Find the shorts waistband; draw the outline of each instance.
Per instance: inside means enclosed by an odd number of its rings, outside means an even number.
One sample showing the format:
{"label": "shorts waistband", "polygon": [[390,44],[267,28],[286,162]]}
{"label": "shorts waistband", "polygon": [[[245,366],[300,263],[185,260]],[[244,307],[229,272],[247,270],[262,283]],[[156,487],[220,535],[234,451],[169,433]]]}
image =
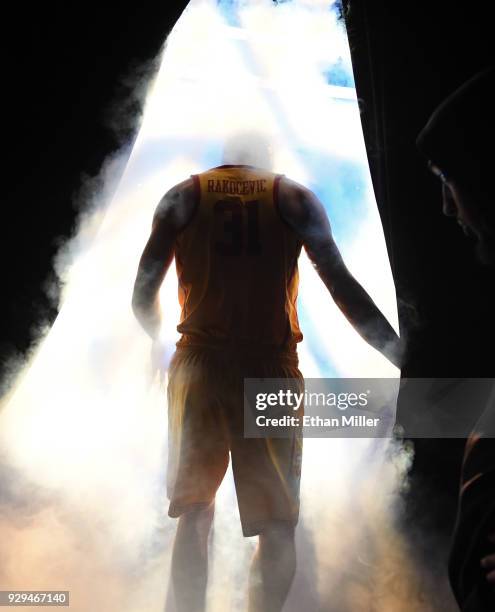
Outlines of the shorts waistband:
{"label": "shorts waistband", "polygon": [[232,356],[237,358],[248,357],[263,359],[280,359],[298,365],[299,358],[296,347],[286,346],[280,346],[227,342],[219,342],[215,343],[193,339],[185,339],[183,336],[176,344],[176,351],[181,353],[201,351],[202,352],[211,352],[218,355]]}

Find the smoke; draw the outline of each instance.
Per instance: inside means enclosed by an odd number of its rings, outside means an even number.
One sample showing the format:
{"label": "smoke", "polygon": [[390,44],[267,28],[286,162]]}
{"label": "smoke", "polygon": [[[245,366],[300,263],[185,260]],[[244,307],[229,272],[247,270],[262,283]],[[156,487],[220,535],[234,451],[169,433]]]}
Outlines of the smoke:
{"label": "smoke", "polygon": [[110,129],[120,146],[125,146],[137,132],[142,122],[145,103],[150,86],[159,70],[162,57],[165,50],[165,44],[156,57],[145,61],[132,60],[128,67],[126,73],[122,75],[115,87],[113,100],[105,109],[103,117],[104,124]]}
{"label": "smoke", "polygon": [[251,165],[268,170],[271,170],[273,166],[273,155],[269,141],[262,134],[253,131],[249,132],[237,132],[228,137],[224,146],[222,159],[224,163],[229,164]]}
{"label": "smoke", "polygon": [[[135,144],[112,158],[78,198],[85,202],[72,239],[62,247],[55,263],[61,311],[49,332],[37,343],[2,404],[0,415],[1,480],[0,527],[2,546],[0,582],[3,589],[70,589],[72,611],[173,612],[168,575],[175,523],[166,516],[166,403],[164,390],[156,380],[150,383],[150,343],[133,318],[130,301],[138,259],[148,235],[154,209],[165,191],[189,175],[220,163],[225,140],[232,132],[258,130],[271,142],[274,168],[313,188],[327,207],[337,242],[349,267],[397,329],[397,307],[391,274],[367,165],[345,31],[330,1],[318,0],[227,2],[192,0],[171,33],[163,53],[154,64],[160,69],[148,86]],[[305,441],[301,518],[297,534],[299,561],[298,572],[286,606],[286,611],[439,610],[399,528],[400,490],[406,481],[412,453],[396,441],[335,439]],[[302,372],[307,376],[397,377],[397,371],[379,354],[364,343],[333,304],[307,258],[301,258],[300,316],[305,339],[300,351]],[[218,612],[243,610],[248,564],[256,541],[242,538],[230,472],[218,493],[207,610]],[[160,293],[165,325],[162,337],[170,352],[177,337],[178,312],[176,278],[171,270]],[[137,99],[142,100],[144,77],[137,80]],[[129,125],[124,112],[124,133]],[[446,596],[441,609],[449,609]]]}

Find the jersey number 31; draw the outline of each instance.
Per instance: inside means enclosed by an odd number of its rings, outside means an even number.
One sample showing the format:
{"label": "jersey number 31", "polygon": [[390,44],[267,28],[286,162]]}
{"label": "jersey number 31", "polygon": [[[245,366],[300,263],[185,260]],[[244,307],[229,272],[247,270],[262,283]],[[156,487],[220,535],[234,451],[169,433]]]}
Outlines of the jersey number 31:
{"label": "jersey number 31", "polygon": [[215,216],[223,225],[222,240],[215,241],[215,250],[218,254],[226,256],[239,256],[244,253],[251,255],[261,255],[261,248],[259,226],[259,200],[246,201],[244,204],[240,197],[231,197],[217,201],[214,206]]}

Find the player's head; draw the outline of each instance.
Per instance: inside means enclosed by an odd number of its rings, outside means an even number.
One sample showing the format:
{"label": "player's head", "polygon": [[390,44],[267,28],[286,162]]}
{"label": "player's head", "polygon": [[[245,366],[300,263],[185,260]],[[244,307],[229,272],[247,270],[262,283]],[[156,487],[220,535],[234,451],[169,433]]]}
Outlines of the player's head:
{"label": "player's head", "polygon": [[442,180],[443,210],[444,214],[455,218],[466,234],[476,240],[478,257],[483,263],[495,265],[495,118],[493,92],[495,88],[495,69],[491,68],[475,76],[452,94],[437,108],[419,135],[416,144],[428,160],[430,169]]}
{"label": "player's head", "polygon": [[253,166],[267,170],[271,170],[273,166],[273,154],[269,140],[261,133],[253,130],[234,133],[225,141],[223,152],[223,164],[246,165]]}

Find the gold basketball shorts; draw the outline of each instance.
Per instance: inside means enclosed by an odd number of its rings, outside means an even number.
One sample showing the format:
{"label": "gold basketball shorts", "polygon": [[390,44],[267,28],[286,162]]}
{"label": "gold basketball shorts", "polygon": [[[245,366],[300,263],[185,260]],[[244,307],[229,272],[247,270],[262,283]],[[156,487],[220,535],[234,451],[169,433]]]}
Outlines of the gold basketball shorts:
{"label": "gold basketball shorts", "polygon": [[167,489],[170,502],[169,516],[177,517],[190,510],[207,506],[212,503],[232,457],[232,466],[243,536],[252,536],[260,534],[267,524],[280,521],[296,525],[299,513],[299,496],[302,454],[302,431],[296,428],[289,438],[244,438],[244,378],[277,378],[294,380],[302,389],[304,379],[298,368],[296,354],[275,354],[239,355],[227,350],[215,348],[186,346],[177,349],[170,364],[167,394],[169,435],[167,480]]}

